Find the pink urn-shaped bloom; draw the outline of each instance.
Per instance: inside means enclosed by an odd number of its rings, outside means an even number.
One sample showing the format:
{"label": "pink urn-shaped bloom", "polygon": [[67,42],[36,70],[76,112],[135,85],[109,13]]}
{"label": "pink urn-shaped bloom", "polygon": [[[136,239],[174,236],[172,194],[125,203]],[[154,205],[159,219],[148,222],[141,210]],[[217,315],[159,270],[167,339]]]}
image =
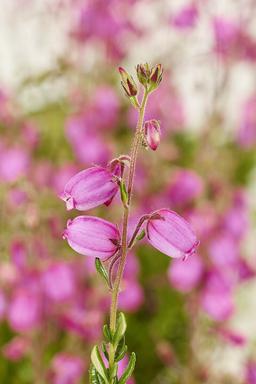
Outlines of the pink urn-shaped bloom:
{"label": "pink urn-shaped bloom", "polygon": [[25,148],[17,147],[12,147],[8,148],[3,148],[0,153],[0,180],[6,182],[16,182],[19,178],[23,177],[28,173],[30,164],[30,156]]}
{"label": "pink urn-shaped bloom", "polygon": [[14,337],[11,341],[4,345],[3,350],[3,355],[8,359],[15,362],[18,361],[23,358],[28,351],[29,347],[29,343],[27,339],[23,338],[24,337],[16,336],[18,337]]}
{"label": "pink urn-shaped bloom", "polygon": [[144,294],[142,289],[138,282],[134,280],[126,279],[128,280],[124,280],[124,286],[120,293],[119,302],[120,309],[124,311],[131,312],[135,312],[139,309],[143,302],[144,298]]}
{"label": "pink urn-shaped bloom", "polygon": [[146,232],[149,243],[154,247],[163,253],[171,257],[178,258],[182,257],[185,258],[193,254],[199,242],[196,237],[188,222],[176,213],[168,209],[161,209],[151,214],[146,226]]}
{"label": "pink urn-shaped bloom", "polygon": [[144,130],[146,143],[151,149],[155,151],[157,148],[160,142],[160,137],[161,131],[159,122],[156,120],[148,120],[150,121],[146,121],[144,125]]}
{"label": "pink urn-shaped bloom", "polygon": [[207,278],[207,282],[202,293],[201,300],[201,304],[202,308],[210,317],[216,321],[224,321],[230,318],[234,311],[234,302],[232,289],[230,281],[228,280],[216,271],[212,270]]}
{"label": "pink urn-shaped bloom", "polygon": [[181,29],[188,29],[194,27],[198,19],[199,13],[198,15],[198,10],[195,4],[191,4],[187,5],[177,12],[176,14],[172,16],[170,21],[172,25],[176,28]]}
{"label": "pink urn-shaped bloom", "polygon": [[247,364],[246,368],[246,372],[245,383],[248,384],[256,384],[256,362],[254,360],[250,359]]}
{"label": "pink urn-shaped bloom", "polygon": [[63,238],[67,240],[70,246],[77,252],[83,255],[102,258],[107,258],[113,256],[119,248],[120,244],[120,234],[117,226],[101,218],[90,216],[79,216],[72,220],[68,221],[66,230],[64,231]]}
{"label": "pink urn-shaped bloom", "polygon": [[41,312],[39,297],[31,292],[27,291],[18,291],[15,295],[10,304],[8,312],[8,318],[11,328],[16,331],[21,332],[30,331],[38,326],[40,322]]}
{"label": "pink urn-shaped bloom", "polygon": [[175,172],[172,180],[167,192],[168,197],[173,205],[184,205],[189,203],[202,194],[203,190],[203,183],[201,177],[197,173],[192,170],[184,169],[180,169]]}
{"label": "pink urn-shaped bloom", "polygon": [[244,105],[242,107],[241,117],[239,125],[237,141],[242,148],[249,149],[254,147],[256,142],[256,111],[255,113],[256,107],[256,96],[254,93],[249,99],[245,101]]}
{"label": "pink urn-shaped bloom", "polygon": [[84,368],[84,364],[82,358],[64,353],[55,356],[52,363],[52,379],[51,384],[74,384],[79,382],[83,374]]}
{"label": "pink urn-shaped bloom", "polygon": [[58,263],[54,263],[47,268],[42,274],[42,285],[45,293],[48,298],[56,302],[62,302],[68,300],[72,298],[75,292],[75,277],[72,270],[70,265],[65,264],[60,262]]}
{"label": "pink urn-shaped bloom", "polygon": [[177,259],[172,262],[168,271],[168,278],[173,287],[182,292],[188,292],[195,288],[200,282],[203,274],[204,269],[203,264],[199,256],[195,254],[193,257],[188,259],[186,263],[181,259]]}
{"label": "pink urn-shaped bloom", "polygon": [[88,210],[96,207],[104,203],[108,204],[114,197],[118,190],[118,186],[114,179],[114,174],[102,167],[93,167],[82,171],[73,176],[66,185],[63,193],[59,196],[65,201],[68,210],[75,208],[79,210]]}

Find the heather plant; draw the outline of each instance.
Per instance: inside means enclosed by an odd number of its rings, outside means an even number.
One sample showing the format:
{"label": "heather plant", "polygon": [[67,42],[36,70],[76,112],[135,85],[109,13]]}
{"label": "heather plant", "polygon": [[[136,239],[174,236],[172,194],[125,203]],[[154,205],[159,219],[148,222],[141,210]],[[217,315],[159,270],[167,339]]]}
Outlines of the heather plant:
{"label": "heather plant", "polygon": [[[58,58],[51,57],[48,69],[31,70],[30,56],[8,48],[2,56],[0,94],[0,251],[0,381],[9,384],[78,384],[87,383],[90,363],[93,380],[104,380],[93,365],[90,356],[94,344],[94,357],[102,359],[102,374],[109,374],[109,351],[114,349],[109,324],[104,327],[105,340],[102,345],[102,327],[110,319],[109,311],[122,254],[122,213],[125,209],[131,158],[128,147],[136,126],[146,84],[143,73],[134,83],[125,70],[121,70],[125,99],[117,88],[113,65],[133,62],[138,52],[164,65],[165,71],[161,85],[148,94],[134,177],[127,229],[127,257],[118,295],[116,329],[121,319],[126,324],[124,358],[112,364],[119,381],[129,364],[132,350],[136,352],[136,369],[128,383],[219,384],[256,384],[255,330],[253,297],[255,288],[255,145],[256,139],[255,98],[255,80],[256,44],[254,27],[255,1],[245,0],[243,6],[228,0],[214,7],[211,2],[167,2],[128,0],[51,1],[35,10],[37,1],[15,1],[2,6],[5,16],[0,24],[14,31],[19,20],[36,40],[33,50],[35,62],[46,61],[44,44],[37,49],[41,38],[57,44]],[[184,242],[174,243],[173,234],[168,234],[171,243],[162,238],[175,223],[186,231],[176,211],[190,222],[201,243],[196,253],[184,259]],[[71,218],[64,233],[71,246],[86,257],[75,256],[60,236],[68,214]],[[5,57],[16,53],[11,61],[16,87],[9,83]],[[23,47],[22,32],[9,42],[9,34],[1,40]],[[42,21],[42,31],[31,31],[29,23],[36,24]],[[58,35],[52,34],[51,16]],[[68,212],[64,210],[58,195],[65,201]],[[65,32],[59,24],[60,18],[65,23]],[[25,33],[24,47],[33,48],[27,42]],[[49,28],[45,29],[45,17],[49,19]],[[160,253],[178,257],[169,259]],[[144,73],[144,64],[137,69]],[[14,17],[10,23],[11,8]]]}
{"label": "heather plant", "polygon": [[176,213],[167,208],[159,209],[141,216],[132,234],[129,236],[128,230],[137,157],[140,147],[144,146],[155,151],[159,145],[161,132],[159,123],[156,119],[144,122],[144,117],[148,99],[153,91],[157,89],[162,80],[162,66],[159,64],[153,67],[148,64],[141,64],[137,66],[137,77],[144,91],[141,98],[139,94],[139,88],[132,76],[124,68],[119,68],[122,86],[133,107],[138,110],[138,120],[131,148],[130,155],[125,154],[111,160],[105,168],[96,166],[80,172],[71,178],[60,197],[65,201],[68,209],[88,210],[102,204],[109,205],[119,189],[123,212],[121,232],[115,224],[95,216],[80,216],[68,221],[63,237],[75,251],[83,255],[94,257],[96,269],[106,282],[111,293],[111,302],[109,324],[105,324],[103,328],[104,339],[101,348],[96,344],[93,348],[91,354],[90,384],[126,384],[134,371],[137,356],[132,352],[122,375],[118,375],[119,362],[125,358],[127,351],[125,336],[127,326],[124,313],[118,311],[118,299],[128,253],[136,243],[145,236],[152,246],[171,257],[185,259],[195,253],[198,241],[188,222]]}

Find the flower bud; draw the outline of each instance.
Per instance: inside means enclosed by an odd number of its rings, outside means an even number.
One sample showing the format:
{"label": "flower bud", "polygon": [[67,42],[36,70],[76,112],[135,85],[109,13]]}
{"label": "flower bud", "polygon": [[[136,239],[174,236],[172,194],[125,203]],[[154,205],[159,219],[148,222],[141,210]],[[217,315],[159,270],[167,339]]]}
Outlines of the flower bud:
{"label": "flower bud", "polygon": [[140,83],[150,92],[157,88],[157,87],[160,83],[162,79],[163,70],[161,64],[154,65],[151,69],[148,63],[145,64],[138,64],[136,68],[137,72],[137,76]]}
{"label": "flower bud", "polygon": [[112,256],[116,253],[120,246],[120,234],[117,226],[101,218],[90,216],[79,216],[74,219],[68,221],[66,230],[64,231],[63,238],[67,240],[70,246],[77,252],[83,255],[101,258],[107,258]]}
{"label": "flower bud", "polygon": [[156,120],[148,120],[150,121],[146,121],[144,125],[144,129],[145,139],[147,144],[151,149],[155,151],[157,148],[160,142],[160,133],[161,135],[160,125],[158,121]]}
{"label": "flower bud", "polygon": [[128,74],[126,70],[124,68],[120,67],[119,68],[119,72],[121,76],[122,80],[121,83],[122,85],[124,90],[128,97],[133,97],[137,95],[138,89],[136,84],[132,76]]}
{"label": "flower bud", "polygon": [[102,167],[96,166],[91,168],[81,171],[71,178],[64,188],[64,192],[59,197],[66,202],[67,209],[70,210],[74,208],[80,210],[88,210],[98,206],[104,203],[109,203],[114,197],[118,190],[118,186],[114,179],[114,173]]}
{"label": "flower bud", "polygon": [[161,64],[157,64],[151,69],[150,82],[150,90],[154,90],[160,83],[162,79],[163,69]]}
{"label": "flower bud", "polygon": [[168,209],[161,209],[151,214],[151,215],[147,222],[146,228],[146,232],[149,243],[154,247],[163,253],[171,257],[178,258],[185,258],[193,254],[199,243],[195,235],[188,222],[176,213]]}
{"label": "flower bud", "polygon": [[141,84],[145,86],[147,85],[150,78],[151,72],[150,68],[148,63],[144,63],[146,64],[138,64],[136,68],[137,74],[138,79]]}

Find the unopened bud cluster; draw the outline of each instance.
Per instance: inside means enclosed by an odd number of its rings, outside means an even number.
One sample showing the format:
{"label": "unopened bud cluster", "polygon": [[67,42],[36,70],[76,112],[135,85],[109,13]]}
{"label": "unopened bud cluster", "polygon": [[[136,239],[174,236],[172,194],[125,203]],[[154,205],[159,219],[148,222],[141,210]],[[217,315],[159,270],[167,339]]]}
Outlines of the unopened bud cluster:
{"label": "unopened bud cluster", "polygon": [[[137,77],[139,82],[143,85],[145,94],[147,95],[156,89],[160,83],[162,79],[163,72],[162,65],[158,64],[152,67],[147,63],[143,64],[138,64],[136,67]],[[142,142],[145,147],[153,150],[154,151],[156,150],[160,142],[161,131],[159,121],[152,119],[153,120],[146,121],[143,127],[142,136],[143,134]],[[119,70],[121,77],[121,84],[126,94],[129,98],[131,102],[134,107],[139,109],[143,106],[139,102],[137,97],[138,93],[138,87],[133,77],[123,68],[119,66]]]}
{"label": "unopened bud cluster", "polygon": [[[145,88],[148,93],[156,89],[160,83],[162,79],[163,70],[161,64],[158,64],[152,67],[150,67],[148,63],[144,64],[138,64],[136,68],[137,76],[139,81]],[[131,98],[135,97],[138,93],[138,86],[133,78],[124,68],[120,67],[119,70],[122,79],[121,83],[124,90],[127,96]]]}
{"label": "unopened bud cluster", "polygon": [[160,83],[162,79],[163,70],[161,64],[157,64],[151,68],[150,67],[148,63],[144,64],[138,64],[136,68],[137,72],[137,76],[140,83],[150,92],[157,88]]}

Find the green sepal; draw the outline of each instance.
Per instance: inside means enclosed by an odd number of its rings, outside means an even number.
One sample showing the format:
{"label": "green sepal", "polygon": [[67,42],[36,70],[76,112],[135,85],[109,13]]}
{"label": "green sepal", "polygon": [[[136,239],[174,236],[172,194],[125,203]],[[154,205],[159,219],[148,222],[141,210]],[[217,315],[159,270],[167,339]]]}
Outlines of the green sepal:
{"label": "green sepal", "polygon": [[126,185],[124,181],[122,180],[121,180],[119,185],[120,189],[120,191],[121,199],[124,205],[126,206],[128,202],[128,194],[126,189]]}
{"label": "green sepal", "polygon": [[104,380],[97,371],[95,367],[92,364],[89,370],[89,383],[92,384],[106,384],[106,382]]}
{"label": "green sepal", "polygon": [[107,283],[109,287],[109,278],[108,273],[104,266],[99,258],[96,258],[95,261],[95,266],[97,271],[103,279],[104,279]]}
{"label": "green sepal", "polygon": [[97,345],[95,345],[92,350],[91,355],[91,360],[94,366],[97,371],[102,377],[105,381],[107,384],[108,382],[108,377],[107,370],[105,366]]}
{"label": "green sepal", "polygon": [[109,359],[109,355],[107,350],[106,343],[103,342],[102,345],[102,350],[104,354],[104,355],[108,361]]}
{"label": "green sepal", "polygon": [[112,335],[109,327],[106,323],[103,327],[103,334],[106,340],[106,341],[111,343],[112,341]]}
{"label": "green sepal", "polygon": [[143,239],[145,236],[145,230],[143,229],[138,235],[136,238],[137,241],[138,239],[138,241]]}
{"label": "green sepal", "polygon": [[116,353],[115,357],[115,361],[118,362],[123,359],[126,354],[128,349],[127,344],[126,346],[125,344],[123,348],[118,355]]}
{"label": "green sepal", "polygon": [[126,331],[127,325],[125,317],[123,313],[121,312],[120,312],[117,319],[117,324],[116,331],[113,338],[113,345],[117,346],[122,337],[124,336]]}
{"label": "green sepal", "polygon": [[115,361],[116,359],[120,354],[123,350],[125,346],[125,336],[123,336],[120,340],[116,348],[115,357]]}
{"label": "green sepal", "polygon": [[126,384],[126,382],[131,376],[134,370],[136,362],[136,356],[134,352],[132,352],[129,362],[123,374],[120,378],[118,382],[120,384]]}
{"label": "green sepal", "polygon": [[137,109],[141,107],[140,106],[138,100],[136,96],[132,96],[134,97],[130,97],[130,101],[133,106]]}

